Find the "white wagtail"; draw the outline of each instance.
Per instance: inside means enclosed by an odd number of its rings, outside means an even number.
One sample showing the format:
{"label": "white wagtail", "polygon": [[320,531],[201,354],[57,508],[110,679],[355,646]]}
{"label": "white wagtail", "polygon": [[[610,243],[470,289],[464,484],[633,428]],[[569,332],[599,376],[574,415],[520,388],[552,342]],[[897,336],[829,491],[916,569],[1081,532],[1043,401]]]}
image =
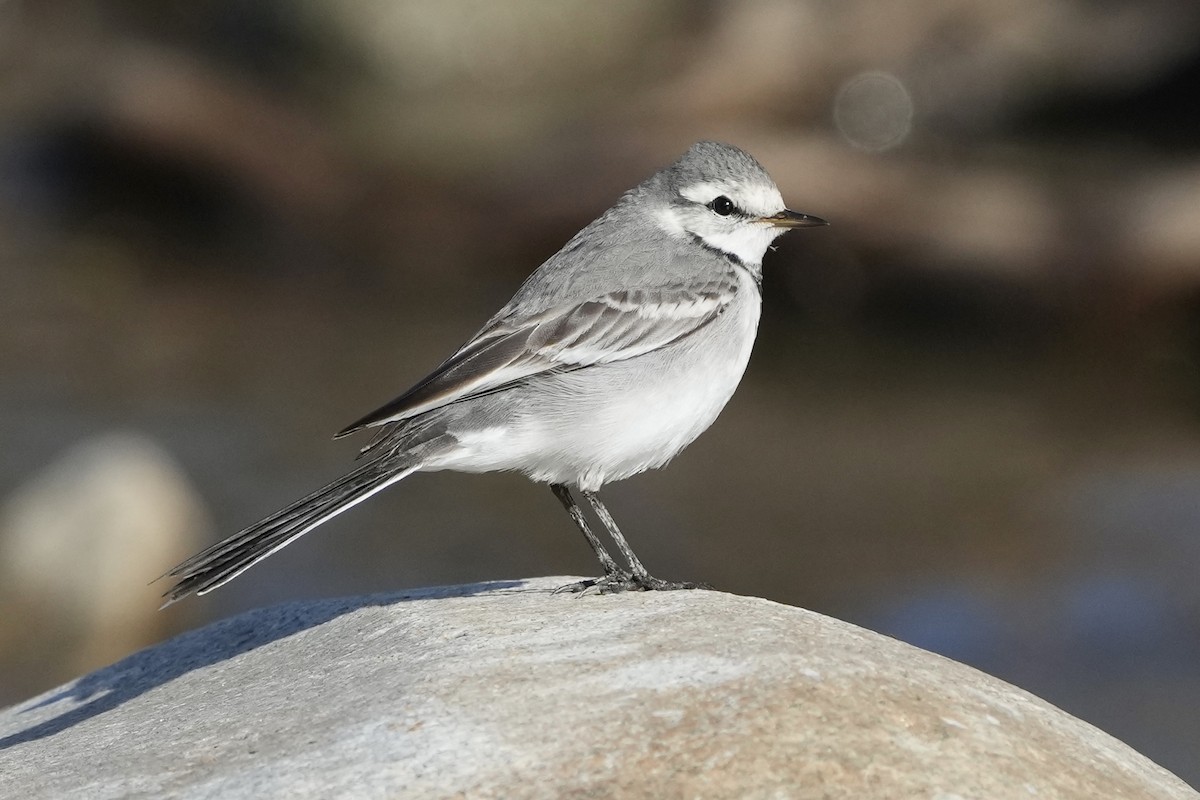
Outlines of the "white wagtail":
{"label": "white wagtail", "polygon": [[[406,393],[339,432],[337,438],[373,426],[380,432],[359,454],[366,462],[345,476],[187,560],[167,573],[179,580],[165,595],[167,603],[214,589],[327,520],[416,471],[456,470],[466,472],[513,470],[550,485],[601,562],[604,576],[562,588],[574,591],[695,588],[696,584],[665,581],[651,576],[636,557],[596,493],[604,484],[663,466],[712,424],[740,382],[755,338],[761,307],[762,258],[772,241],[790,228],[825,225],[822,219],[786,209],[776,184],[757,161],[737,147],[700,141],[675,162],[631,190],[537,269],[503,308],[460,349]],[[629,569],[620,568],[590,527],[568,486],[578,487],[621,552]]]}

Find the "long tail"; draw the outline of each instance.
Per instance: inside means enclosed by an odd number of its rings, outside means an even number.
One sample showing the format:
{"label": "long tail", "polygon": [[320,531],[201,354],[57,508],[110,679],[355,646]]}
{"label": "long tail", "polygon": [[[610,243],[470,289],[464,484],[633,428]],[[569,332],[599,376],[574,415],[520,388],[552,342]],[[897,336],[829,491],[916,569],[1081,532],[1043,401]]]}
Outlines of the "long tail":
{"label": "long tail", "polygon": [[166,599],[164,607],[193,594],[202,595],[228,582],[255,564],[321,524],[410,474],[420,467],[421,460],[412,454],[399,458],[394,456],[378,458],[365,464],[339,479],[282,509],[274,514],[187,559],[161,577],[177,577],[179,581],[163,595]]}

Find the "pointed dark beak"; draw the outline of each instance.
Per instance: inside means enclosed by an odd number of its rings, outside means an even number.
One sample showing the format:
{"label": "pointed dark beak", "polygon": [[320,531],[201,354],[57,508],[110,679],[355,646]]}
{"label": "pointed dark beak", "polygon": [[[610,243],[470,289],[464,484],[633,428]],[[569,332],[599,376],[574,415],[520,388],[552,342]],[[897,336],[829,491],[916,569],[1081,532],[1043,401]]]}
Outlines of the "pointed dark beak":
{"label": "pointed dark beak", "polygon": [[785,209],[774,215],[761,218],[761,221],[768,223],[775,227],[786,228],[813,227],[829,225],[827,221],[815,216]]}

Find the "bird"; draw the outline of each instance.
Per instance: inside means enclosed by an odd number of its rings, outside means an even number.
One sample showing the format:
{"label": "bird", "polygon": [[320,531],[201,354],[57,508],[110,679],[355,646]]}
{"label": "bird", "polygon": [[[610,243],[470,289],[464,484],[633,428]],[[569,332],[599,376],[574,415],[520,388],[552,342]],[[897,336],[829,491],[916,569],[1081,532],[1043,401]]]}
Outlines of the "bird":
{"label": "bird", "polygon": [[[449,470],[464,472],[516,471],[551,488],[598,559],[604,574],[561,587],[560,591],[595,593],[699,588],[706,585],[654,578],[636,556],[597,493],[605,485],[665,465],[710,426],[732,396],[746,369],[760,320],[764,255],[777,237],[792,229],[828,225],[822,218],[788,209],[775,182],[756,159],[733,145],[700,140],[674,162],[631,189],[535,270],[511,298],[478,332],[433,371],[395,399],[340,430],[334,439],[372,428],[377,433],[359,452],[360,465],[340,478],[186,560],[162,576],[177,581],[163,595],[165,605],[214,590],[309,531],[415,472]],[[619,565],[594,531],[572,489],[585,500],[626,563]]]}

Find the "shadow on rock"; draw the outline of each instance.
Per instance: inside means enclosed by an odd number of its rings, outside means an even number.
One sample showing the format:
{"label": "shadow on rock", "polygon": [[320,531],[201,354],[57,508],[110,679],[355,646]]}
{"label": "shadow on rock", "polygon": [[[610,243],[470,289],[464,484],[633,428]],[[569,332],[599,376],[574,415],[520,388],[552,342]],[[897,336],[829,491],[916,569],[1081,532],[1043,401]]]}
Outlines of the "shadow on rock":
{"label": "shadow on rock", "polygon": [[118,707],[128,701],[193,670],[206,667],[368,606],[384,606],[407,601],[471,596],[520,587],[524,581],[495,581],[470,585],[443,587],[317,602],[297,602],[245,613],[181,635],[162,644],[136,653],[114,664],[83,677],[61,690],[31,703],[17,713],[25,713],[67,700],[84,703],[56,717],[0,739],[0,750],[19,744],[49,737]]}

